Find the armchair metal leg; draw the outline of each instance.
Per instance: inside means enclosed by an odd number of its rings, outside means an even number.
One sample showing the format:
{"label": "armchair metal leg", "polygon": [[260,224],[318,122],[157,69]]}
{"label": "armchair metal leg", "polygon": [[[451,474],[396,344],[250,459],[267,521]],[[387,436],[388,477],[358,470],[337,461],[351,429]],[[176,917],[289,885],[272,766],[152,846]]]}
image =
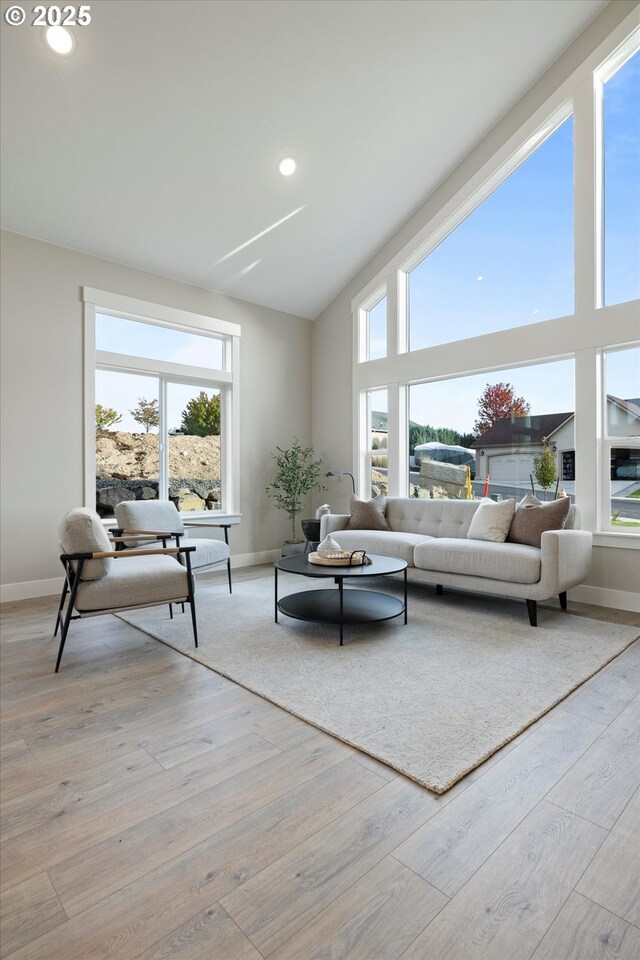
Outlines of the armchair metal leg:
{"label": "armchair metal leg", "polygon": [[526,603],[529,616],[530,624],[533,628],[537,626],[537,603],[535,600],[527,599]]}
{"label": "armchair metal leg", "polygon": [[442,596],[444,591],[443,592],[443,587],[441,584],[437,584],[436,587],[436,593],[438,596]]}
{"label": "armchair metal leg", "polygon": [[62,618],[60,609],[58,616],[58,620],[61,624],[61,639],[55,669],[56,674],[58,672],[72,616],[77,594],[81,579],[81,575],[84,561],[80,560],[74,575],[67,607],[64,619]]}
{"label": "armchair metal leg", "polygon": [[58,630],[60,624],[61,616],[64,606],[65,599],[68,591],[68,582],[65,576],[65,579],[62,591],[59,607],[57,612],[56,621],[54,632],[54,638],[57,634]]}
{"label": "armchair metal leg", "polygon": [[227,561],[227,568],[229,588],[229,592],[232,593],[232,584],[231,567],[230,558],[228,558]]}
{"label": "armchair metal leg", "polygon": [[188,585],[189,591],[187,601],[190,605],[195,646],[197,649],[198,645],[197,623],[196,619],[194,581],[191,565],[190,555],[187,551],[185,555]]}
{"label": "armchair metal leg", "polygon": [[566,591],[559,593],[559,598],[560,606],[562,610],[567,610],[567,592]]}
{"label": "armchair metal leg", "polygon": [[173,610],[172,608],[173,606],[171,602],[169,605],[170,617],[170,619],[173,620]]}

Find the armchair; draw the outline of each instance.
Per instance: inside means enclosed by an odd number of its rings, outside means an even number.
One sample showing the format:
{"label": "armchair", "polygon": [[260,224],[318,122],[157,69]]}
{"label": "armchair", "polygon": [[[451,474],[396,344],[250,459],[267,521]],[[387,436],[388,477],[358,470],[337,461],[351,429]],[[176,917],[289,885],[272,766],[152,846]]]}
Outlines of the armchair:
{"label": "armchair", "polygon": [[[115,513],[118,526],[112,531],[116,536],[122,537],[125,546],[138,550],[154,540],[162,540],[164,547],[168,541],[175,540],[176,546],[180,548],[183,537],[186,544],[195,550],[191,557],[192,572],[195,574],[214,569],[226,562],[230,594],[232,590],[231,568],[228,535],[229,524],[200,523],[196,521],[183,521],[174,503],[168,500],[123,501],[115,506]],[[225,540],[186,537],[186,530],[190,528],[218,526],[223,528]],[[147,535],[146,543],[143,535]]]}
{"label": "armchair", "polygon": [[60,557],[65,571],[65,580],[59,605],[54,635],[61,629],[61,639],[55,668],[58,672],[71,620],[161,604],[190,603],[195,646],[198,642],[191,555],[196,550],[194,546],[146,547],[138,550],[112,549],[121,539],[110,540],[97,513],[86,508],[79,508],[68,512],[58,530],[62,553]]}

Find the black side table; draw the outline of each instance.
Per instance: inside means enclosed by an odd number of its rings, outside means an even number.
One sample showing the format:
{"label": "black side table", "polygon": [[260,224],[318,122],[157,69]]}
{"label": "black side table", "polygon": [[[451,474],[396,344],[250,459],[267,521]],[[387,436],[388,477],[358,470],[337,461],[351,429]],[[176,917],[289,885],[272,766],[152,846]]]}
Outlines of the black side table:
{"label": "black side table", "polygon": [[312,519],[303,519],[301,522],[306,541],[304,553],[314,552],[319,544],[320,538],[320,520]]}

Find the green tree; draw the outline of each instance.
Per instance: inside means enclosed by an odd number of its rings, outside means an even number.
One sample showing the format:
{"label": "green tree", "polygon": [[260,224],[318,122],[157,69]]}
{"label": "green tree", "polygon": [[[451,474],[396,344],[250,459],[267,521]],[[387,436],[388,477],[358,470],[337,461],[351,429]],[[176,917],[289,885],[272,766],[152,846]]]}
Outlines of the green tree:
{"label": "green tree", "polygon": [[545,436],[542,441],[543,445],[543,450],[541,454],[534,455],[533,462],[533,475],[540,486],[544,491],[546,501],[546,492],[556,479],[557,475],[556,458],[548,443],[548,439]]}
{"label": "green tree", "polygon": [[138,406],[134,409],[129,411],[135,421],[140,424],[145,428],[145,433],[149,433],[150,429],[158,427],[159,423],[158,399],[147,400],[146,398],[140,398]]}
{"label": "green tree", "polygon": [[109,428],[122,420],[122,415],[117,413],[115,409],[101,406],[98,402],[95,407],[95,412],[96,430],[108,430]]}
{"label": "green tree", "polygon": [[314,458],[313,447],[304,447],[295,437],[291,449],[276,448],[277,453],[271,455],[276,460],[276,469],[274,479],[265,488],[268,496],[272,498],[277,508],[286,511],[292,524],[291,538],[285,542],[296,543],[302,542],[296,535],[296,519],[303,507],[303,499],[312,489],[324,490],[326,486],[320,481],[322,461]]}
{"label": "green tree", "polygon": [[191,399],[182,413],[182,428],[187,435],[208,436],[220,434],[220,394],[214,394],[209,396],[203,389],[196,397]]}

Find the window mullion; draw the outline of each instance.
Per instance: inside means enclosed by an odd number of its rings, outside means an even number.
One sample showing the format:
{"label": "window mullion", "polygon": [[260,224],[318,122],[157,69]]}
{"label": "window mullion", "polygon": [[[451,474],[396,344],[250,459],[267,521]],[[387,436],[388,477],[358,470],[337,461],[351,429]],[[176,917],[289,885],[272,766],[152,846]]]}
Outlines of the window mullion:
{"label": "window mullion", "polygon": [[159,378],[159,485],[159,489],[158,493],[159,499],[168,499],[169,493],[168,443],[168,428],[167,393],[167,380],[164,378]]}

